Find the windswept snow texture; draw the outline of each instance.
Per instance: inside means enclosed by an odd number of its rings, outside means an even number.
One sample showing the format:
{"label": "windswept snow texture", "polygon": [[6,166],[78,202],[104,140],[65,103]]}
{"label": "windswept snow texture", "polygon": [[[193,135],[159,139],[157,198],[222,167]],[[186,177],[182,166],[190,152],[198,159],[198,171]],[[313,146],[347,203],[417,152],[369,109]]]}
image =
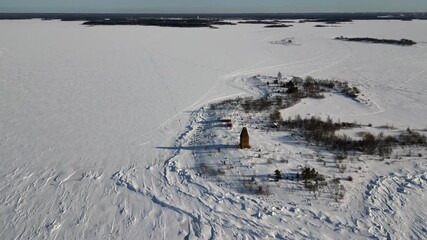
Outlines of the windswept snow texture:
{"label": "windswept snow texture", "polygon": [[[289,114],[317,114],[378,125],[392,124],[397,127],[427,128],[427,21],[358,21],[335,28],[314,28],[312,23],[297,24],[288,29],[268,29],[255,25],[220,26],[216,29],[186,29],[131,26],[109,26],[87,27],[75,22],[21,20],[0,22],[0,239],[229,239],[290,238],[351,239],[371,237],[401,239],[427,239],[426,218],[426,158],[406,158],[388,165],[366,159],[366,174],[356,180],[342,204],[320,199],[309,205],[306,200],[309,194],[278,193],[273,197],[241,193],[196,175],[194,157],[186,146],[195,137],[198,109],[207,103],[252,92],[242,85],[232,85],[234,78],[259,74],[309,76],[347,81],[361,89],[369,103],[352,103],[349,99],[330,101],[315,108],[309,100],[293,107]],[[345,42],[333,40],[336,36],[411,39],[419,43],[410,47]],[[276,143],[267,135],[254,142],[255,146],[272,146]],[[290,45],[270,44],[289,37],[299,44]],[[291,152],[294,146],[285,146]]]}

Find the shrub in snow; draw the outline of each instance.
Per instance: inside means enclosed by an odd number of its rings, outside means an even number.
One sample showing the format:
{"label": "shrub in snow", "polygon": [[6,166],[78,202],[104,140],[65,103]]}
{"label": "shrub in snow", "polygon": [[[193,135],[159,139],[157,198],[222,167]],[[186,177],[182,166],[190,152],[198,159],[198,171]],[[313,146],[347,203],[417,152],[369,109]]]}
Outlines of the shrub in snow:
{"label": "shrub in snow", "polygon": [[282,120],[281,114],[277,109],[273,111],[270,115],[270,117],[269,115],[271,121],[275,123],[283,121]]}
{"label": "shrub in snow", "polygon": [[303,167],[301,174],[302,178],[304,181],[304,187],[309,190],[315,192],[319,190],[319,188],[320,188],[325,185],[324,180],[326,179],[321,175],[313,168],[305,167],[304,169]]}
{"label": "shrub in snow", "polygon": [[280,170],[276,169],[274,173],[275,179],[275,181],[278,181],[282,179],[282,172],[281,174]]}

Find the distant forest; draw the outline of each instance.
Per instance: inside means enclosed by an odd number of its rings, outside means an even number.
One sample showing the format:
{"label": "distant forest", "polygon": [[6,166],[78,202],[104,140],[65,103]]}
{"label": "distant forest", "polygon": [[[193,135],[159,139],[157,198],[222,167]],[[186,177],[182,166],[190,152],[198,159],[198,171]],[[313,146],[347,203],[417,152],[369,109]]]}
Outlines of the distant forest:
{"label": "distant forest", "polygon": [[395,39],[378,39],[365,37],[363,38],[350,38],[344,37],[340,36],[342,37],[337,37],[334,39],[339,40],[345,41],[360,42],[371,43],[384,44],[388,44],[404,46],[409,46],[414,45],[417,43],[415,41],[407,39],[393,40]]}
{"label": "distant forest", "polygon": [[232,14],[150,14],[101,13],[19,13],[0,13],[0,19],[28,19],[37,18],[47,20],[52,19],[56,19],[64,21],[92,21],[109,19],[111,20],[161,18],[197,19],[198,18],[223,20],[221,19],[252,20],[269,20],[292,19],[297,20],[304,19],[308,21],[331,22],[347,22],[353,20],[378,20],[387,19],[402,20],[427,19],[427,12],[418,12],[414,13],[288,13],[266,14],[262,13]]}

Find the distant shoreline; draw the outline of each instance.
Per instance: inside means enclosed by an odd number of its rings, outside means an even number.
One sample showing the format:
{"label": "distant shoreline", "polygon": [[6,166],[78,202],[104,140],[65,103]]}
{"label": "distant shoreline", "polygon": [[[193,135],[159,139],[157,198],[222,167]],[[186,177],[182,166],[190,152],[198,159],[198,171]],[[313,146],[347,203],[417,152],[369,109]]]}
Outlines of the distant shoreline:
{"label": "distant shoreline", "polygon": [[247,19],[258,20],[274,19],[278,20],[283,19],[304,20],[318,22],[347,22],[353,20],[401,20],[405,21],[416,20],[427,20],[427,12],[385,13],[382,13],[229,13],[225,14],[217,13],[184,13],[180,14],[174,13],[139,13],[141,14],[133,13],[0,13],[0,20],[27,19],[39,18],[46,20],[79,21],[91,21],[109,19],[117,20],[118,19],[127,19],[131,18],[136,19],[169,18],[192,19],[196,18],[211,19],[224,19],[249,20]]}
{"label": "distant shoreline", "polygon": [[312,23],[320,23],[315,27],[323,26],[327,25],[318,25],[321,24],[334,24],[335,28],[339,24],[350,23],[356,20],[395,20],[400,21],[427,20],[427,13],[294,13],[272,14],[133,14],[81,13],[0,13],[0,20],[17,20],[40,19],[44,21],[52,20],[69,21],[76,21],[83,22],[83,25],[91,26],[102,25],[126,25],[149,26],[168,27],[191,28],[207,28],[216,29],[218,25],[257,24],[265,25],[266,28],[284,28],[293,26],[285,23],[291,23],[302,24],[307,22]]}

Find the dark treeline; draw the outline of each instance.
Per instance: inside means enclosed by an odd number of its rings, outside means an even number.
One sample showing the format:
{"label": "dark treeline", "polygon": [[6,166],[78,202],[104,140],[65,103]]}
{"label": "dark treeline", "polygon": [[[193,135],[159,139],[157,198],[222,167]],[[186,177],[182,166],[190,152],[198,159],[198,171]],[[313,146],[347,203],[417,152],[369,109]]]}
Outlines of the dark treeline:
{"label": "dark treeline", "polygon": [[387,19],[402,20],[427,19],[427,12],[401,13],[395,12],[397,13],[241,13],[219,14],[212,13],[210,14],[200,14],[196,13],[188,14],[168,14],[152,13],[148,14],[126,13],[0,13],[0,19],[30,19],[34,18],[49,19],[57,19],[67,21],[91,21],[96,20],[124,18],[139,18],[170,18],[193,19],[198,17],[202,18],[217,19],[234,19],[243,20],[247,19],[252,20],[272,20],[291,19],[296,20],[305,19],[308,21],[335,22],[346,22],[352,20],[378,20]]}
{"label": "dark treeline", "polygon": [[239,21],[238,24],[274,24],[279,23],[278,21],[262,20],[251,20],[249,21]]}
{"label": "dark treeline", "polygon": [[337,27],[339,26],[331,25],[326,25],[318,24],[313,27],[315,27],[320,28],[333,27]]}
{"label": "dark treeline", "polygon": [[390,44],[404,46],[409,46],[414,45],[417,43],[415,41],[407,39],[396,40],[392,39],[378,39],[365,37],[363,38],[350,38],[344,37],[340,36],[342,37],[337,37],[334,39],[339,40],[345,41],[362,42],[371,43],[386,44]]}
{"label": "dark treeline", "polygon": [[88,21],[83,23],[85,25],[132,25],[155,26],[166,27],[190,27],[194,28],[195,27],[213,27],[213,25],[235,25],[234,23],[219,21],[204,19],[170,19],[152,18],[147,19],[118,19],[112,20],[113,19],[98,20]]}
{"label": "dark treeline", "polygon": [[300,129],[307,141],[319,145],[329,147],[334,150],[337,150],[345,152],[352,151],[359,151],[368,154],[377,154],[380,156],[389,156],[392,152],[393,146],[397,145],[404,146],[410,146],[414,145],[423,146],[427,146],[427,141],[426,136],[412,130],[408,128],[406,131],[397,136],[386,136],[382,133],[376,136],[368,132],[364,132],[361,137],[361,140],[356,140],[344,135],[336,135],[336,131],[343,129],[347,129],[361,126],[361,124],[344,122],[335,123],[329,118],[325,121],[323,121],[317,117],[302,119],[299,115],[293,119],[289,118],[281,123],[287,129]]}
{"label": "dark treeline", "polygon": [[299,22],[322,22],[328,24],[337,24],[347,22],[353,22],[353,19],[350,17],[327,17],[327,18],[309,19],[302,20]]}
{"label": "dark treeline", "polygon": [[280,80],[276,78],[273,82],[267,82],[266,85],[276,90],[275,96],[270,96],[270,94],[260,98],[248,98],[240,99],[239,102],[245,112],[259,112],[271,110],[271,108],[278,109],[282,109],[290,107],[298,103],[301,99],[308,98],[321,99],[326,96],[322,95],[326,92],[335,91],[343,95],[352,99],[357,100],[360,90],[356,87],[350,87],[347,82],[343,82],[335,80],[321,79],[315,79],[309,76],[304,79],[299,77],[294,77],[288,81]]}
{"label": "dark treeline", "polygon": [[277,24],[275,25],[266,25],[265,28],[284,28],[291,27],[294,25],[282,24]]}

